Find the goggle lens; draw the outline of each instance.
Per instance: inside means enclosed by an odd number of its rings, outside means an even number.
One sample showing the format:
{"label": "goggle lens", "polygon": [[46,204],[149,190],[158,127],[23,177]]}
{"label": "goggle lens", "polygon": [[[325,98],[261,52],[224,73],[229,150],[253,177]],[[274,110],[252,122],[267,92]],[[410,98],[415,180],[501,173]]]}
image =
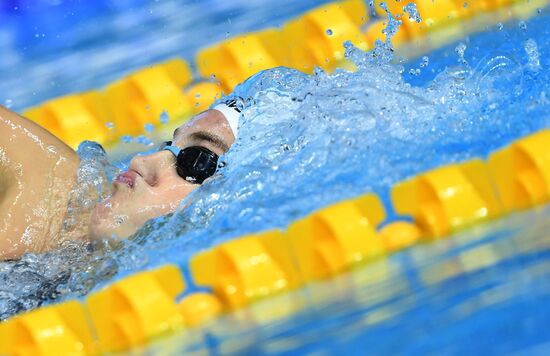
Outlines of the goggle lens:
{"label": "goggle lens", "polygon": [[[218,156],[210,150],[204,147],[198,146],[192,146],[178,151],[176,158],[176,169],[179,176],[192,183],[201,184],[215,173],[217,168]],[[170,150],[172,153],[176,154],[173,149],[166,148],[173,143],[170,141],[166,141],[161,148],[162,149]]]}

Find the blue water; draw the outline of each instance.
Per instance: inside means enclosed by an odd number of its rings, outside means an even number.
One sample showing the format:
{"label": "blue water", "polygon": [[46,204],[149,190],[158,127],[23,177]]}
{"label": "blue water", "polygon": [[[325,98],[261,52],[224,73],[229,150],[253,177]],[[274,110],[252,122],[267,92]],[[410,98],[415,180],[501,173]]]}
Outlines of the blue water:
{"label": "blue water", "polygon": [[[238,87],[233,95],[241,95],[244,115],[239,140],[223,159],[225,165],[216,176],[184,201],[181,212],[149,222],[137,235],[118,250],[85,254],[77,247],[40,256],[29,255],[16,264],[0,264],[0,316],[35,307],[43,302],[84,295],[118,277],[169,262],[186,269],[186,260],[196,252],[237,236],[276,227],[283,228],[290,222],[328,204],[367,192],[376,191],[387,204],[390,185],[411,175],[447,163],[483,156],[519,137],[550,126],[549,101],[550,75],[549,14],[545,11],[526,23],[511,21],[427,54],[428,60],[419,58],[399,65],[389,61],[391,54],[383,45],[368,54],[349,47],[348,56],[360,67],[356,73],[341,71],[331,75],[319,71],[310,77],[285,67],[264,72]],[[418,246],[383,261],[339,278],[281,297],[282,305],[270,300],[229,316],[207,328],[176,336],[153,346],[173,351],[207,349],[227,353],[290,353],[346,351],[353,354],[398,352],[415,353],[434,351],[451,354],[467,351],[484,352],[545,351],[549,333],[544,331],[546,319],[548,210],[541,210],[472,229],[442,242]],[[35,97],[29,99],[30,88],[18,84],[11,92],[14,107],[22,107],[37,99],[89,85],[100,85],[126,71],[122,59],[136,58],[136,42],[94,40],[74,50],[75,59],[94,51],[94,65],[105,68],[73,82],[62,80],[51,90],[41,84]],[[151,49],[133,61],[129,67],[193,47],[184,44]],[[80,66],[64,58],[37,67],[47,76],[63,67],[62,73],[82,74]],[[107,164],[93,145],[83,145],[80,150],[88,173]],[[239,11],[240,31],[265,25],[249,7]],[[298,316],[269,319],[261,324],[257,321],[268,310],[276,310],[296,305]],[[271,25],[303,10],[297,6],[279,11],[263,2],[262,12],[286,15],[267,21]],[[104,26],[90,25],[99,35],[101,28],[114,29],[124,15],[115,11],[105,18]],[[126,14],[134,23],[147,18],[146,5]],[[164,33],[178,39],[180,27],[174,27]],[[30,66],[41,58],[27,59],[22,55],[22,63]],[[211,29],[208,25],[197,29],[205,38]],[[387,271],[378,281],[375,277],[382,269]],[[225,36],[217,29],[218,40]],[[15,69],[23,74],[23,64]],[[199,5],[187,2],[182,7]],[[15,84],[15,76],[6,82]]]}

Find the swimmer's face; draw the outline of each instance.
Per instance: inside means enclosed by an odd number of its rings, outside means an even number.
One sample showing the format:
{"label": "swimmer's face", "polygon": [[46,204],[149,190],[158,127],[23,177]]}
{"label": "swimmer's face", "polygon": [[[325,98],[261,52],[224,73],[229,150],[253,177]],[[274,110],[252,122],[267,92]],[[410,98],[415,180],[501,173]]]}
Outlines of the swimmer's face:
{"label": "swimmer's face", "polygon": [[[90,228],[91,239],[110,238],[124,238],[136,232],[147,220],[173,212],[187,195],[200,186],[185,180],[178,175],[175,165],[176,161],[174,155],[170,151],[163,150],[147,155],[136,156],[132,159],[128,171],[124,173],[123,177],[115,180],[113,194],[97,205],[92,213]],[[172,146],[183,148],[194,146],[204,147],[220,156],[226,152],[235,140],[233,133],[224,115],[215,110],[210,110],[197,115],[194,119],[178,128],[174,133]]]}

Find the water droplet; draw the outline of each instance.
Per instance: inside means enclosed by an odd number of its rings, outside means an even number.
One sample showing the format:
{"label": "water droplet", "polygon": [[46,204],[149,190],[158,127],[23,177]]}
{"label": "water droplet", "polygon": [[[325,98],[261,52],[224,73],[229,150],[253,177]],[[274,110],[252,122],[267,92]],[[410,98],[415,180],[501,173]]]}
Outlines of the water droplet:
{"label": "water droplet", "polygon": [[152,140],[151,140],[147,137],[143,135],[138,135],[140,136],[136,137],[136,143],[141,144],[148,146],[154,145],[153,144]]}
{"label": "water droplet", "polygon": [[129,135],[125,135],[121,136],[121,142],[127,144],[132,142],[133,140],[133,138]]}
{"label": "water droplet", "polygon": [[163,124],[167,124],[169,121],[169,116],[167,112],[165,111],[163,111],[160,116],[159,121]]}
{"label": "water droplet", "polygon": [[328,29],[327,28],[326,33],[328,36],[332,36],[333,35],[333,31],[330,29]]}
{"label": "water droplet", "polygon": [[525,21],[521,21],[518,23],[518,27],[522,30],[526,30],[527,29],[527,25]]}
{"label": "water droplet", "polygon": [[458,62],[462,64],[466,64],[467,63],[465,59],[464,60],[464,55],[467,48],[466,44],[465,44],[462,42],[455,47],[455,52],[458,56],[459,57]]}
{"label": "water droplet", "polygon": [[4,102],[4,106],[7,108],[11,108],[11,107],[13,103],[14,102],[10,99],[6,99]]}
{"label": "water droplet", "polygon": [[429,58],[428,56],[424,56],[423,55],[422,60],[420,64],[420,67],[423,68],[427,67],[429,64]]}
{"label": "water droplet", "polygon": [[409,20],[409,21],[413,22],[420,23],[422,20],[418,11],[415,3],[411,2],[402,8],[408,14]]}
{"label": "water droplet", "polygon": [[503,24],[499,22],[497,25],[497,29],[500,31],[503,30],[504,26]]}
{"label": "water droplet", "polygon": [[155,129],[154,125],[150,123],[148,123],[144,125],[144,128],[146,132],[153,132]]}
{"label": "water droplet", "polygon": [[108,129],[113,129],[114,127],[114,123],[112,122],[108,122],[107,121],[106,126]]}

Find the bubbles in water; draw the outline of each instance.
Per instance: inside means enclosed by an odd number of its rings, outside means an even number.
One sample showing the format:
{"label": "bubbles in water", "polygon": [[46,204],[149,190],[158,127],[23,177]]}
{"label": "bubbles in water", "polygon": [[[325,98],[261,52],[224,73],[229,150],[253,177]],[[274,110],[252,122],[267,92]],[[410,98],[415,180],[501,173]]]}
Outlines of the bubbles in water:
{"label": "bubbles in water", "polygon": [[328,36],[332,36],[333,35],[333,31],[330,29],[328,29],[327,28],[326,33]]}
{"label": "bubbles in water", "polygon": [[500,31],[503,30],[504,26],[500,21],[497,25],[497,29]]}
{"label": "bubbles in water", "polygon": [[11,108],[12,104],[13,106],[13,101],[10,99],[6,99],[4,102],[4,106],[7,108]]}
{"label": "bubbles in water", "polygon": [[525,30],[523,31],[527,30],[527,26],[526,22],[522,20],[522,22],[521,20],[518,24],[518,26],[521,30]]}
{"label": "bubbles in water", "polygon": [[128,135],[122,135],[120,139],[122,143],[123,143],[127,144],[132,142],[133,140],[132,136]]}
{"label": "bubbles in water", "polygon": [[524,47],[525,51],[528,55],[528,59],[527,68],[531,70],[532,71],[536,71],[540,69],[540,58],[537,43],[531,38],[530,38],[525,42]]}

